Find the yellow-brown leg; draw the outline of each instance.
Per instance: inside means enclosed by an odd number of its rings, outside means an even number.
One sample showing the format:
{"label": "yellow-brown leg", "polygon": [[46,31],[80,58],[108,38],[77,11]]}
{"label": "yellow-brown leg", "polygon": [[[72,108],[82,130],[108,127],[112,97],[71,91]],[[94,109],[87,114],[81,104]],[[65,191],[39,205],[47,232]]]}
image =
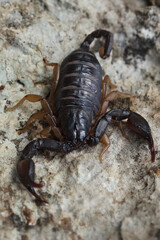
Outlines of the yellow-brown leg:
{"label": "yellow-brown leg", "polygon": [[47,114],[46,113],[45,118],[50,126],[51,126],[51,128],[55,136],[61,141],[63,140],[63,137],[59,129],[56,125],[55,118],[54,116],[49,116],[51,115]]}
{"label": "yellow-brown leg", "polygon": [[33,94],[29,94],[25,96],[15,105],[16,106],[10,107],[5,109],[5,111],[11,111],[22,105],[25,100],[29,101],[30,102],[37,102],[42,100],[43,99],[42,96]]}
{"label": "yellow-brown leg", "polygon": [[8,111],[13,110],[22,105],[25,100],[29,101],[30,102],[36,102],[40,101],[44,112],[32,114],[30,118],[28,120],[26,126],[22,129],[19,130],[19,133],[25,132],[28,128],[28,127],[32,120],[36,119],[41,120],[39,119],[45,118],[49,124],[51,126],[52,130],[57,138],[61,140],[62,138],[62,136],[59,129],[56,126],[56,119],[53,114],[49,104],[48,103],[45,99],[38,95],[30,94],[25,96],[24,96],[16,105],[10,108],[7,108],[6,111]]}
{"label": "yellow-brown leg", "polygon": [[53,114],[51,109],[47,101],[42,96],[33,94],[29,94],[25,96],[15,105],[15,106],[7,108],[6,109],[5,111],[10,111],[14,110],[18,107],[22,105],[26,100],[30,102],[40,102],[42,107],[45,112],[50,114],[51,115]]}
{"label": "yellow-brown leg", "polygon": [[42,96],[33,94],[29,94],[25,96],[15,105],[15,106],[7,108],[6,109],[5,111],[11,111],[15,110],[15,109],[23,104],[26,100],[30,102],[40,102],[42,106],[43,109],[48,113],[52,114],[51,108],[50,107],[48,103]]}
{"label": "yellow-brown leg", "polygon": [[124,93],[117,91],[113,91],[111,92],[105,96],[104,101],[112,101],[117,99],[118,98],[123,98],[121,99],[125,98],[123,99],[127,98],[130,98],[130,100],[133,100],[134,96],[130,95],[131,94]]}
{"label": "yellow-brown leg", "polygon": [[111,90],[117,87],[115,86],[117,85],[112,84],[112,83],[109,76],[107,75],[105,75],[105,76],[102,83],[102,99],[106,96],[106,92],[108,89],[108,85],[111,89]]}
{"label": "yellow-brown leg", "polygon": [[59,140],[62,140],[63,138],[60,131],[58,127],[56,127],[56,120],[53,114],[52,116],[45,112],[37,112],[39,113],[35,113],[31,115],[27,122],[25,127],[21,129],[18,130],[19,135],[20,134],[26,131],[27,131],[28,128],[30,123],[34,120],[39,120],[43,118],[44,119],[48,122],[49,126],[50,127],[47,127],[41,131],[40,135],[42,135],[47,136],[52,130],[54,134]]}
{"label": "yellow-brown leg", "polygon": [[52,129],[51,130],[51,126],[49,126],[45,128],[40,132],[40,137],[44,137],[42,136],[48,137]]}
{"label": "yellow-brown leg", "polygon": [[104,145],[104,146],[100,154],[99,153],[99,158],[101,164],[102,162],[102,157],[105,152],[106,152],[110,145],[110,141],[107,135],[105,133],[100,140]]}
{"label": "yellow-brown leg", "polygon": [[46,113],[44,112],[40,112],[32,114],[26,123],[25,127],[22,128],[17,130],[18,134],[21,134],[27,131],[29,127],[29,126],[33,120],[39,120],[43,118],[44,118],[44,117]]}
{"label": "yellow-brown leg", "polygon": [[125,132],[122,125],[122,122],[118,122],[118,126],[122,134],[122,136],[128,140],[131,140],[129,138]]}
{"label": "yellow-brown leg", "polygon": [[62,140],[63,138],[60,131],[58,127],[56,127],[56,120],[54,116],[55,115],[50,115],[45,112],[37,112],[39,113],[35,113],[31,115],[27,122],[25,127],[21,129],[18,130],[19,135],[20,134],[26,132],[30,124],[33,120],[39,120],[43,118],[44,119],[48,122],[49,126],[50,127],[47,127],[41,131],[40,136],[42,135],[44,136],[48,136],[48,135],[52,130],[54,134],[59,140]]}
{"label": "yellow-brown leg", "polygon": [[133,100],[134,96],[131,95],[126,93],[122,93],[118,91],[111,91],[110,93],[106,95],[102,101],[100,112],[100,114],[102,114],[106,112],[109,102],[116,100],[117,98],[121,98],[125,99],[126,98],[130,98],[130,100]]}
{"label": "yellow-brown leg", "polygon": [[54,67],[53,72],[53,80],[52,84],[51,89],[49,100],[50,105],[53,107],[54,110],[54,102],[53,104],[54,100],[54,95],[56,88],[57,83],[59,76],[60,65],[57,63],[49,63],[46,58],[44,58],[44,62],[46,66],[50,66]]}
{"label": "yellow-brown leg", "polygon": [[101,115],[102,110],[102,106],[104,109],[104,104],[106,104],[105,110],[106,108],[107,110],[108,104],[109,103],[105,103],[104,100],[106,96],[106,92],[107,92],[109,86],[111,89],[111,90],[117,87],[115,86],[117,85],[112,84],[112,83],[109,76],[107,75],[106,74],[102,82],[102,97],[101,106],[97,115],[97,116]]}

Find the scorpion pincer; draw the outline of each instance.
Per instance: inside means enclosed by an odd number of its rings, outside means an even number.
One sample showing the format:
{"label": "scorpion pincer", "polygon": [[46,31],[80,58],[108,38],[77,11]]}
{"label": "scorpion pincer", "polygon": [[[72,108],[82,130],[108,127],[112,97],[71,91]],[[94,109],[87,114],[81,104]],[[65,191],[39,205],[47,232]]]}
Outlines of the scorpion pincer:
{"label": "scorpion pincer", "polygon": [[[48,123],[48,127],[43,130],[41,134],[46,136],[46,138],[39,138],[30,142],[24,149],[18,162],[17,167],[19,178],[22,183],[35,197],[39,201],[46,203],[47,201],[43,199],[35,192],[34,188],[40,188],[43,186],[34,181],[35,173],[35,166],[32,157],[40,151],[46,149],[57,152],[67,153],[80,146],[88,144],[90,146],[96,145],[100,140],[104,145],[99,157],[102,162],[102,154],[106,151],[110,144],[105,132],[112,120],[118,121],[121,124],[121,121],[126,119],[128,127],[145,139],[148,140],[152,162],[155,160],[155,153],[153,140],[148,122],[139,114],[126,109],[115,109],[107,112],[108,104],[119,97],[122,98],[131,98],[133,96],[113,90],[114,87],[107,74],[102,81],[102,69],[94,53],[90,51],[90,45],[94,39],[103,37],[105,41],[99,52],[100,53],[100,57],[104,59],[110,56],[113,42],[113,36],[111,32],[100,29],[93,32],[87,36],[78,49],[70,53],[63,61],[60,66],[58,63],[49,63],[45,58],[44,60],[45,64],[54,67],[54,79],[50,93],[50,96],[48,101],[40,95],[29,94],[23,97],[14,107],[5,109],[8,110],[13,110],[22,104],[26,100],[30,102],[40,102],[42,107],[42,111],[32,114],[28,120],[25,127],[19,130],[19,133],[25,132],[32,120],[38,119],[43,119]],[[112,88],[110,92],[106,93],[108,87]],[[125,135],[121,125],[122,134]]]}

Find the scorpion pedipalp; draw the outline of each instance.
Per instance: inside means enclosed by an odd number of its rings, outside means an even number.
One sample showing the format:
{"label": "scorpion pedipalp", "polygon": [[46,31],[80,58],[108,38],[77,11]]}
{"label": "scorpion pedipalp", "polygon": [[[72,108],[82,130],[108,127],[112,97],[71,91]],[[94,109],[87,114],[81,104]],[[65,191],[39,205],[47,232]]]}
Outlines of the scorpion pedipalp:
{"label": "scorpion pedipalp", "polygon": [[45,203],[49,203],[45,200],[44,200],[35,192],[34,188],[42,188],[43,186],[44,185],[34,182],[35,171],[35,167],[34,163],[32,159],[25,159],[20,161],[19,161],[17,165],[17,169],[19,177],[19,178],[21,182],[28,190],[30,192],[35,196],[38,201]]}
{"label": "scorpion pedipalp", "polygon": [[40,138],[36,140],[34,140],[27,145],[24,149],[21,156],[20,160],[18,161],[17,168],[18,175],[21,182],[28,190],[30,192],[34,195],[37,200],[44,203],[48,203],[47,201],[43,199],[35,192],[34,188],[41,188],[44,186],[41,184],[37,183],[34,181],[35,175],[35,165],[32,159],[33,156],[41,150],[47,149],[51,151],[60,152],[66,153],[72,150],[72,145],[69,143],[65,143],[57,141],[53,139],[45,138]]}
{"label": "scorpion pedipalp", "polygon": [[149,146],[151,154],[151,159],[153,163],[155,160],[155,153],[154,144],[152,136],[150,127],[147,121],[139,114],[130,110],[120,109],[114,109],[116,110],[111,110],[103,115],[99,120],[96,125],[95,130],[94,137],[100,139],[101,139],[105,132],[105,131],[112,120],[119,121],[121,121],[127,119],[127,123],[128,127],[140,136],[145,139],[149,142]]}

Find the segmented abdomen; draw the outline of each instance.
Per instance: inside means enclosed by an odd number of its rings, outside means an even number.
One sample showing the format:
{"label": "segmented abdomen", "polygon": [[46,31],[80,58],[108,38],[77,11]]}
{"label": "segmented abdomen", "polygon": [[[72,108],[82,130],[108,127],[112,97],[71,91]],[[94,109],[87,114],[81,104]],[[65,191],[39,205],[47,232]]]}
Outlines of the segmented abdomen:
{"label": "segmented abdomen", "polygon": [[54,101],[57,113],[64,108],[80,108],[93,113],[93,117],[99,111],[102,94],[101,89],[102,91],[102,70],[100,65],[94,54],[88,51],[82,49],[78,49],[73,52],[65,58],[61,65],[60,72],[59,81],[56,89]]}

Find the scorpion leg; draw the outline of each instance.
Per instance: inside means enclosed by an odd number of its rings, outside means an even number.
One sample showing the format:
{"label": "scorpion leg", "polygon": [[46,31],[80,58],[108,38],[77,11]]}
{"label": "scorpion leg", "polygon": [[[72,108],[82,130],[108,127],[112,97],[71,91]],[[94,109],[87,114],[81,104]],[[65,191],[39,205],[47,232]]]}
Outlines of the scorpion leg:
{"label": "scorpion leg", "polygon": [[45,128],[40,132],[40,137],[44,136],[47,137],[48,137],[52,129],[51,126],[49,126]]}
{"label": "scorpion leg", "polygon": [[56,119],[53,114],[52,116],[48,114],[47,115],[46,113],[45,118],[49,124],[51,128],[51,129],[58,140],[59,139],[61,142],[63,139],[63,137],[60,131],[60,130],[56,125]]}
{"label": "scorpion leg", "polygon": [[117,91],[111,91],[110,93],[105,96],[102,100],[100,111],[99,110],[99,115],[100,115],[105,113],[108,107],[109,103],[110,102],[116,100],[117,98],[121,98],[125,99],[126,98],[130,98],[131,102],[132,100],[132,99],[135,97],[129,94],[125,93],[124,93]]}
{"label": "scorpion leg", "polygon": [[46,99],[45,100],[42,96],[33,94],[29,94],[25,96],[15,105],[16,106],[10,107],[5,109],[5,111],[10,111],[14,110],[18,107],[22,105],[26,100],[30,102],[40,102],[42,107],[47,114],[48,112],[51,116],[53,114],[51,109]]}
{"label": "scorpion leg", "polygon": [[60,152],[66,153],[72,150],[72,148],[71,144],[67,143],[63,143],[52,139],[46,138],[40,138],[36,140],[34,140],[27,145],[24,149],[21,156],[20,160],[18,161],[17,168],[19,178],[22,184],[30,191],[32,195],[34,195],[36,199],[40,201],[40,202],[47,203],[47,201],[43,199],[35,192],[34,188],[41,188],[42,186],[42,184],[37,183],[34,181],[35,173],[35,166],[33,161],[32,158],[38,151],[42,150],[47,149],[51,151]]}
{"label": "scorpion leg", "polygon": [[52,66],[54,67],[53,72],[53,80],[50,94],[49,98],[49,102],[53,109],[54,109],[54,94],[56,89],[56,85],[59,77],[60,65],[57,63],[49,63],[47,60],[47,58],[45,58],[43,59],[46,66]]}
{"label": "scorpion leg", "polygon": [[104,114],[98,121],[95,127],[94,135],[89,137],[88,142],[89,146],[90,145],[98,143],[99,140],[101,139],[105,132],[108,126],[112,120],[119,121],[121,121],[127,119],[127,123],[128,127],[140,136],[147,140],[149,142],[149,146],[151,154],[151,159],[153,163],[155,160],[155,156],[154,143],[149,125],[147,121],[140,115],[136,113],[129,110],[114,109],[116,110],[112,110]]}
{"label": "scorpion leg", "polygon": [[44,118],[45,114],[45,112],[39,112],[32,114],[26,123],[25,127],[21,128],[22,129],[18,129],[18,133],[20,134],[26,132],[28,130],[30,123],[34,120],[39,120],[43,118]]}
{"label": "scorpion leg", "polygon": [[117,91],[113,91],[111,92],[105,96],[104,101],[112,101],[117,99],[118,98],[130,98],[131,100],[136,96],[129,95],[131,94],[124,93]]}
{"label": "scorpion leg", "polygon": [[102,162],[102,157],[105,152],[106,152],[110,145],[110,142],[109,137],[105,134],[101,137],[100,141],[104,144],[104,146],[100,154],[99,153],[99,158],[101,164]]}
{"label": "scorpion leg", "polygon": [[111,81],[109,76],[107,75],[105,75],[105,76],[102,83],[102,99],[105,98],[106,94],[106,93],[108,86],[112,89],[111,90],[115,88],[116,88],[116,84],[115,86]]}
{"label": "scorpion leg", "polygon": [[122,134],[122,136],[128,140],[130,140],[129,136],[125,133],[124,128],[123,130],[122,122],[118,122],[118,126]]}
{"label": "scorpion leg", "polygon": [[19,133],[25,132],[28,128],[28,127],[32,120],[36,119],[40,119],[39,120],[43,118],[46,119],[49,124],[50,124],[53,131],[55,135],[58,139],[62,139],[62,136],[59,129],[56,126],[56,120],[55,116],[54,116],[49,104],[44,98],[38,95],[30,94],[25,96],[16,104],[16,105],[10,108],[7,108],[6,111],[11,111],[15,109],[21,105],[22,105],[25,100],[28,100],[30,102],[41,102],[41,105],[44,110],[44,112],[41,112],[33,114],[31,116],[28,120],[25,127],[19,130]]}
{"label": "scorpion leg", "polygon": [[[107,75],[106,75],[103,80],[102,85],[102,96],[101,105],[99,110],[97,114],[97,118],[103,113],[105,113],[108,107],[109,101],[113,101],[115,97],[115,93],[114,95],[113,93],[114,96],[112,96],[113,100],[111,98],[108,93],[108,95],[106,95],[106,93],[108,86],[112,89],[116,88],[116,85],[112,84],[112,83],[109,76]],[[112,91],[117,93],[119,91]],[[108,101],[107,96],[109,96],[109,100]],[[127,99],[128,97],[128,93],[126,97]]]}
{"label": "scorpion leg", "polygon": [[19,129],[18,132],[20,134],[26,132],[30,124],[33,120],[38,120],[42,119],[42,118],[47,120],[47,121],[50,126],[41,131],[40,135],[48,135],[51,130],[52,130],[55,136],[60,140],[64,139],[63,138],[61,133],[58,127],[56,127],[56,120],[53,114],[52,116],[48,114],[47,114],[44,112],[37,112],[39,113],[35,113],[31,115],[26,124],[24,128]]}
{"label": "scorpion leg", "polygon": [[99,29],[95,31],[94,31],[86,37],[84,41],[83,42],[80,47],[85,49],[88,50],[89,50],[89,47],[92,42],[93,42],[94,38],[98,38],[103,37],[105,38],[105,42],[104,46],[101,47],[99,51],[100,56],[102,56],[100,57],[104,59],[108,57],[109,57],[110,53],[112,49],[113,41],[113,34],[110,32],[105,30]]}
{"label": "scorpion leg", "polygon": [[37,119],[39,120],[43,118],[45,114],[46,111],[47,112],[51,114],[52,114],[52,112],[48,103],[47,102],[42,96],[33,94],[29,94],[25,96],[15,105],[16,106],[6,108],[5,111],[12,111],[23,104],[25,100],[29,101],[30,102],[39,102],[40,100],[43,109],[44,109],[45,112],[42,112],[35,113],[31,115],[26,124],[26,126],[21,129],[18,130],[19,135],[20,134],[26,131],[27,131],[28,128],[30,123],[33,121],[31,120]]}

